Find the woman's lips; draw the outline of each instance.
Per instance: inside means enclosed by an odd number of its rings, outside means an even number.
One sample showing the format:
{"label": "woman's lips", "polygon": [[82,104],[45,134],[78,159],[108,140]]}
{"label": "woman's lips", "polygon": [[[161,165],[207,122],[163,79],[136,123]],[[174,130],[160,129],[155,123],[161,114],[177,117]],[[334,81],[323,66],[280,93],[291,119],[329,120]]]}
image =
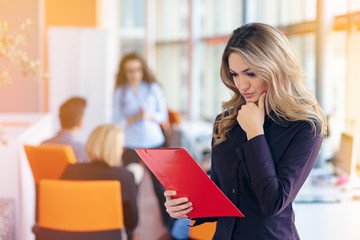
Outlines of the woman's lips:
{"label": "woman's lips", "polygon": [[255,93],[242,93],[243,96],[248,99],[252,97],[254,94]]}

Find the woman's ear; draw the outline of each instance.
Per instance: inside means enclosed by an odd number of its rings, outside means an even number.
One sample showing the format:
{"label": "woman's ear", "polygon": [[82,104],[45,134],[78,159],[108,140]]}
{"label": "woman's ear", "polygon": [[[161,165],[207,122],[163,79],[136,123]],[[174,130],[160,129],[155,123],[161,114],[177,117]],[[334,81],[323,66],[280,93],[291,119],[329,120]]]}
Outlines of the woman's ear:
{"label": "woman's ear", "polygon": [[83,125],[83,116],[77,124],[78,129],[80,129]]}

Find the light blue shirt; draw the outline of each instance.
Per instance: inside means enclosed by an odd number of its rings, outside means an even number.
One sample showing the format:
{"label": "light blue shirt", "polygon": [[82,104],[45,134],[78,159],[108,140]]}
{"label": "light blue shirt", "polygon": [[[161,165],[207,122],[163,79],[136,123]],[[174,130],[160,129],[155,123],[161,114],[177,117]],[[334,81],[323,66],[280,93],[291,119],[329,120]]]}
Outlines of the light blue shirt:
{"label": "light blue shirt", "polygon": [[[159,84],[154,82],[149,84],[143,81],[139,85],[136,93],[129,85],[116,87],[114,97],[113,123],[118,124],[124,128],[125,134],[125,146],[129,148],[152,148],[161,146],[164,143],[165,139],[159,124],[168,120],[168,111],[165,103],[165,99]],[[154,120],[142,119],[130,125],[126,124],[126,119],[136,114],[140,109],[141,108],[148,114],[154,116]]]}
{"label": "light blue shirt", "polygon": [[40,144],[57,144],[68,145],[72,147],[78,162],[79,163],[89,162],[87,155],[85,151],[85,144],[76,140],[74,135],[71,131],[60,130],[57,134],[57,135],[50,139],[44,141]]}

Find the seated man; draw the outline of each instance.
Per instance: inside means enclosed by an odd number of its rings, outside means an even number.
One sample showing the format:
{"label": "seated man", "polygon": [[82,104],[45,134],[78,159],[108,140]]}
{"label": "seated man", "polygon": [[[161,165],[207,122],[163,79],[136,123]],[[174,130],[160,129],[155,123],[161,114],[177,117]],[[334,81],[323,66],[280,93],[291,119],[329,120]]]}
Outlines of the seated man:
{"label": "seated man", "polygon": [[70,145],[73,149],[77,159],[78,163],[84,162],[88,162],[87,156],[85,152],[85,147],[84,143],[82,143],[76,140],[74,134],[79,131],[82,125],[83,121],[84,111],[86,107],[86,99],[79,97],[72,97],[62,104],[59,111],[59,117],[61,125],[61,130],[57,134],[57,135],[52,138],[41,143],[44,144],[59,144]]}

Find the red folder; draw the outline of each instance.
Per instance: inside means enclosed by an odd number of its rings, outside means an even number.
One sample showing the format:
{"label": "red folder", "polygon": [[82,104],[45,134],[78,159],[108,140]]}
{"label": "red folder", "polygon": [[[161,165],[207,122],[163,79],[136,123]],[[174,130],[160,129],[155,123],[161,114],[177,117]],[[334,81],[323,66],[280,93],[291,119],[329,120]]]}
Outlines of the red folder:
{"label": "red folder", "polygon": [[186,150],[181,148],[161,148],[159,149],[134,149],[148,167],[167,190],[175,190],[177,193],[177,197],[188,197],[190,202],[193,204],[193,209],[187,216],[191,218],[211,217],[230,216],[245,217],[233,204],[216,185],[201,168]]}

